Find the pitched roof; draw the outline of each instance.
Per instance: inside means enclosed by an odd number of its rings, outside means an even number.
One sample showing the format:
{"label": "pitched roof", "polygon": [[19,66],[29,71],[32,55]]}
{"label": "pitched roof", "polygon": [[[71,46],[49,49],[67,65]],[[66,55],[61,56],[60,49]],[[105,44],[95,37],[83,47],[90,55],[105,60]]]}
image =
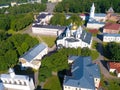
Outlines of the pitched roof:
{"label": "pitched roof", "polygon": [[120,24],[112,23],[106,23],[104,27],[104,29],[115,30],[120,30]]}
{"label": "pitched roof", "polygon": [[23,58],[29,62],[33,60],[39,53],[47,47],[44,43],[40,43],[42,44],[39,44],[35,46],[27,52],[20,57],[21,58]]}
{"label": "pitched roof", "polygon": [[90,44],[92,38],[92,34],[87,32],[84,30],[83,30],[81,35],[80,38],[81,40],[89,44]]}
{"label": "pitched roof", "polygon": [[115,34],[103,33],[103,36],[110,37],[120,37],[120,34]]}
{"label": "pitched roof", "polygon": [[4,90],[4,87],[2,81],[0,81],[0,90]]}
{"label": "pitched roof", "polygon": [[74,57],[76,58],[73,57],[73,59],[75,59],[73,64],[72,66],[71,73],[72,71],[72,76],[65,76],[64,82],[63,85],[72,86],[74,87],[85,88],[94,90],[95,89],[94,78],[100,78],[100,71],[98,67],[98,65],[94,64],[92,64],[91,57],[82,57],[78,56],[78,58]]}
{"label": "pitched roof", "polygon": [[110,7],[107,12],[114,13],[114,11],[112,7]]}
{"label": "pitched roof", "polygon": [[115,69],[119,72],[117,73],[120,73],[120,62],[109,62],[110,69]]}
{"label": "pitched roof", "polygon": [[34,27],[42,28],[55,29],[61,29],[61,30],[65,29],[65,26],[59,26],[47,25],[40,25],[36,24],[31,27]]}
{"label": "pitched roof", "polygon": [[105,17],[107,15],[103,13],[98,13],[96,14],[95,12],[95,17]]}

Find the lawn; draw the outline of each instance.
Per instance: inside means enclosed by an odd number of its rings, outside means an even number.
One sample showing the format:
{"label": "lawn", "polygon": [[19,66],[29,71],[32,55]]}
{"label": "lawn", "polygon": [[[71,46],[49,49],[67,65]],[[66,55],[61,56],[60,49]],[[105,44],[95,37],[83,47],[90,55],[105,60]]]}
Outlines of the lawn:
{"label": "lawn", "polygon": [[49,80],[45,83],[44,88],[43,90],[62,90],[61,85],[60,87],[60,82],[57,76],[53,76],[47,79]]}
{"label": "lawn", "polygon": [[99,56],[99,54],[97,50],[91,50],[91,55],[90,55],[92,58],[92,60],[96,60]]}
{"label": "lawn", "polygon": [[41,40],[45,42],[49,47],[51,47],[55,44],[56,36],[48,36],[40,35]]}
{"label": "lawn", "polygon": [[102,76],[101,77],[101,85],[99,86],[101,86],[103,90],[120,90],[120,79],[107,79]]}

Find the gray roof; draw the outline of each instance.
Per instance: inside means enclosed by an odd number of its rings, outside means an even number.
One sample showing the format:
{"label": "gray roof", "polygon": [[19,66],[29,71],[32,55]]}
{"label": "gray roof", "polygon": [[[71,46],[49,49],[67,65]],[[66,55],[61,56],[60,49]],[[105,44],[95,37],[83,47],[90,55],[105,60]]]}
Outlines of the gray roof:
{"label": "gray roof", "polygon": [[97,13],[96,15],[95,13],[95,17],[105,17],[107,15],[103,13]]}
{"label": "gray roof", "polygon": [[87,32],[84,30],[83,30],[81,35],[80,38],[81,40],[89,44],[91,43],[92,35],[92,34]]}
{"label": "gray roof", "polygon": [[[30,78],[28,76],[24,75],[16,75],[15,74],[14,79],[24,80],[28,80]],[[11,74],[1,74],[0,78],[10,79],[13,78],[9,75]]]}
{"label": "gray roof", "polygon": [[4,90],[4,87],[2,81],[0,81],[0,90]]}
{"label": "gray roof", "polygon": [[78,42],[80,40],[73,38],[66,38],[65,40],[69,42]]}
{"label": "gray roof", "polygon": [[35,46],[27,52],[20,57],[21,58],[23,58],[29,62],[33,60],[39,53],[47,47],[44,43],[40,43],[42,44],[39,44]]}
{"label": "gray roof", "polygon": [[114,13],[114,11],[112,7],[110,7],[107,12]]}
{"label": "gray roof", "polygon": [[96,19],[90,18],[87,24],[91,23],[89,24],[96,24],[94,23],[99,24],[105,24],[105,22],[101,22],[94,20]]}
{"label": "gray roof", "polygon": [[120,37],[120,34],[115,34],[103,33],[103,36],[115,37]]}
{"label": "gray roof", "polygon": [[65,28],[65,26],[59,26],[47,25],[40,25],[36,24],[31,27],[37,27],[44,28],[55,29],[59,29],[64,30]]}
{"label": "gray roof", "polygon": [[85,88],[95,90],[95,87],[94,78],[100,78],[100,71],[98,65],[92,63],[91,58],[92,57],[82,57],[78,56],[78,58],[75,57],[74,63],[73,63],[71,71],[72,71],[72,76],[65,76],[64,82],[63,85],[76,87],[81,88]]}

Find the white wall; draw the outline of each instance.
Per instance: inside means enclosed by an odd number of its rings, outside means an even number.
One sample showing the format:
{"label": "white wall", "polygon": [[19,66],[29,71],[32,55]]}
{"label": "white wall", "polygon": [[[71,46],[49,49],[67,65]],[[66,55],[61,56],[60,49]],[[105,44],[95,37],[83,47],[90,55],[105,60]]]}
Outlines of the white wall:
{"label": "white wall", "polygon": [[103,42],[120,42],[120,37],[116,37],[110,36],[112,37],[107,36],[103,36]]}
{"label": "white wall", "polygon": [[119,74],[118,72],[117,77],[120,77],[120,73]]}
{"label": "white wall", "polygon": [[111,73],[115,72],[116,69],[109,69],[109,72],[113,72]]}
{"label": "white wall", "polygon": [[75,87],[63,85],[63,90],[93,90],[91,89],[86,88],[82,88],[78,87],[80,88],[76,87]]}
{"label": "white wall", "polygon": [[58,33],[61,34],[62,32],[62,30],[56,29],[44,28],[36,27],[32,27],[32,32],[36,34],[51,35],[55,35],[56,37]]}
{"label": "white wall", "polygon": [[87,28],[94,29],[98,29],[103,27],[104,25],[104,24],[92,23],[87,23]]}
{"label": "white wall", "polygon": [[[29,82],[29,78],[28,80],[27,78],[23,80],[24,79],[20,79],[22,77],[19,77],[19,79],[14,78],[2,78],[1,76],[1,79],[5,88],[19,90],[34,90],[35,88],[32,77]],[[8,82],[5,82],[6,81]],[[16,83],[15,84],[15,82],[16,82]],[[25,83],[26,83],[26,84],[25,85]]]}
{"label": "white wall", "polygon": [[99,87],[100,82],[100,78],[94,78],[95,87]]}

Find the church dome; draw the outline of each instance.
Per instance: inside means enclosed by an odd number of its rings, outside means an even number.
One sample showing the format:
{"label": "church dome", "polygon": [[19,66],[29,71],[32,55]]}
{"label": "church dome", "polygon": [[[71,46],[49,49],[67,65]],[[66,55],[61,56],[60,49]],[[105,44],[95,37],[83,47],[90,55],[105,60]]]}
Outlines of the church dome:
{"label": "church dome", "polygon": [[71,28],[71,30],[77,30],[78,26],[74,23]]}

